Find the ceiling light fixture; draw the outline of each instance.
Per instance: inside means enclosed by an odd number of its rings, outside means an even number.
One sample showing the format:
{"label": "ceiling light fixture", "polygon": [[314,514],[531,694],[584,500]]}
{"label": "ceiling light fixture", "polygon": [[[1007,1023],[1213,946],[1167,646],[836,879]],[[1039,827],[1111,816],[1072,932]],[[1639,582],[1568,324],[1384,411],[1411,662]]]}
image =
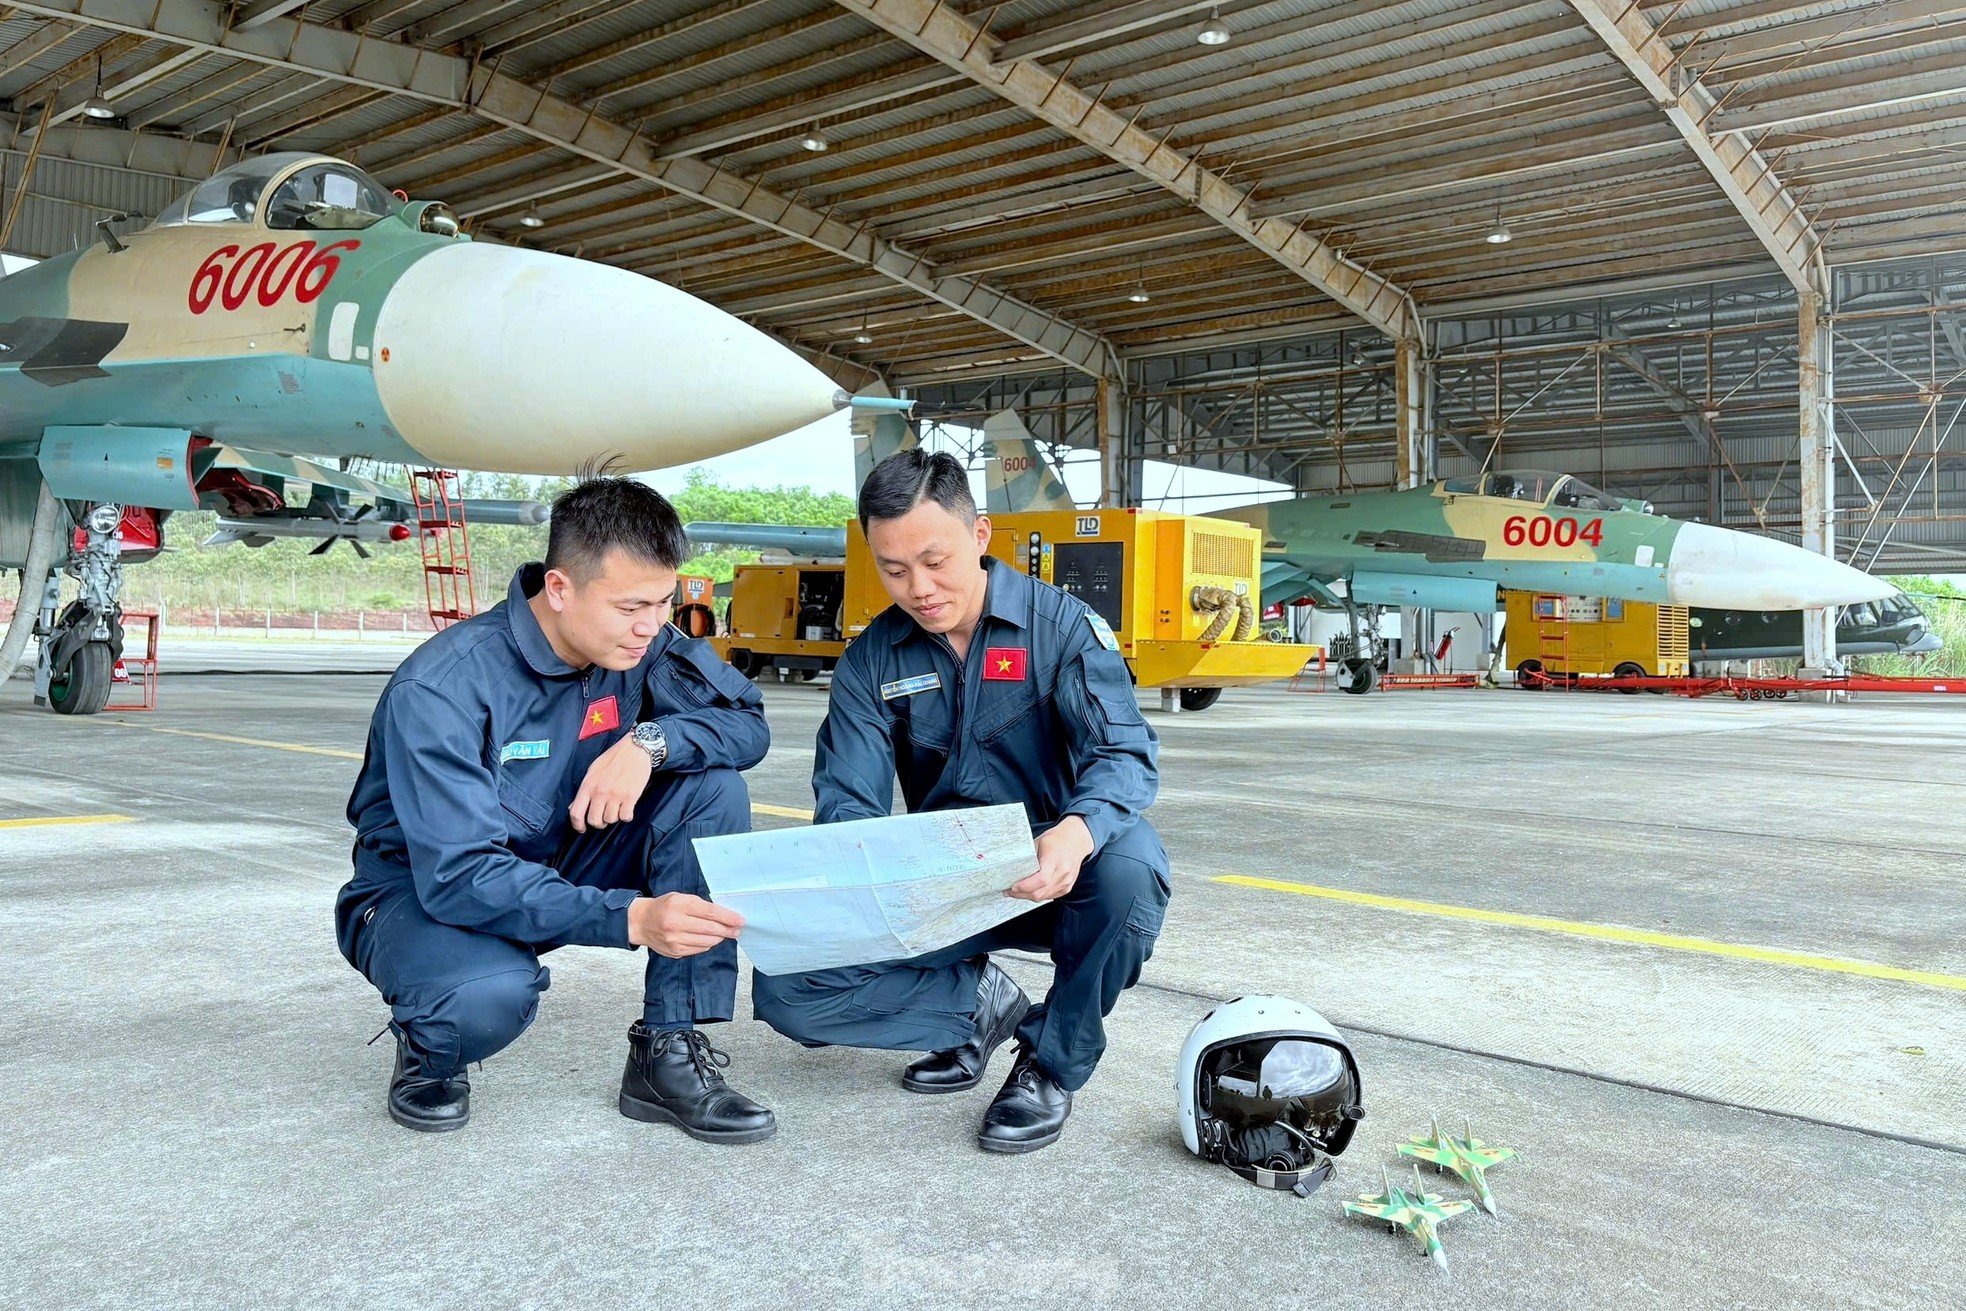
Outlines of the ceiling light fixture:
{"label": "ceiling light fixture", "polygon": [[800,139],[799,143],[802,148],[810,152],[819,153],[827,151],[830,147],[831,143],[815,126]]}
{"label": "ceiling light fixture", "polygon": [[1500,245],[1509,243],[1512,239],[1512,234],[1502,216],[1501,210],[1498,205],[1494,226],[1485,234],[1484,240],[1489,244]]}
{"label": "ceiling light fixture", "polygon": [[1219,19],[1219,9],[1211,8],[1209,20],[1196,34],[1197,43],[1212,47],[1227,44],[1232,38],[1232,31]]}
{"label": "ceiling light fixture", "polygon": [[862,322],[858,329],[851,338],[852,342],[859,345],[871,345],[874,339],[868,330],[867,317],[863,314]]}
{"label": "ceiling light fixture", "polygon": [[87,117],[104,120],[116,117],[116,111],[109,101],[102,95],[102,61],[99,56],[94,94],[80,106],[80,112]]}
{"label": "ceiling light fixture", "polygon": [[1127,301],[1136,304],[1148,304],[1152,298],[1151,294],[1146,290],[1142,282],[1136,281],[1135,285],[1126,295]]}
{"label": "ceiling light fixture", "polygon": [[531,230],[543,227],[545,222],[539,215],[535,206],[530,208],[518,218],[518,222],[522,227]]}

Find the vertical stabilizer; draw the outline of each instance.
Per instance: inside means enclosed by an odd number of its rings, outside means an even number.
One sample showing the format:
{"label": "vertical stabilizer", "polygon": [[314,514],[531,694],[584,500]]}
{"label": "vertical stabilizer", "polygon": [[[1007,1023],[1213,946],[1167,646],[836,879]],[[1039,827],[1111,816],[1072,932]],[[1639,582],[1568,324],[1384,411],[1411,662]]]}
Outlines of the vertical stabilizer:
{"label": "vertical stabilizer", "polygon": [[989,513],[1010,513],[1046,510],[1069,510],[1077,507],[1036,440],[1011,408],[990,416],[983,425],[984,452],[988,459],[986,470],[986,508]]}

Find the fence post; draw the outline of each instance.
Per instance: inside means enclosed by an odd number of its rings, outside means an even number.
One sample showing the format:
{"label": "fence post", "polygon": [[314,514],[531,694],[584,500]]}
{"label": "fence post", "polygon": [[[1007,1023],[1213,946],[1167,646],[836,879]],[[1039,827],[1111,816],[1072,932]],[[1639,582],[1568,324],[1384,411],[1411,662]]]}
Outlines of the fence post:
{"label": "fence post", "polygon": [[267,639],[270,639],[272,631],[271,614],[271,610],[270,605],[265,608],[264,630],[264,634]]}
{"label": "fence post", "polygon": [[365,635],[365,610],[358,609],[358,635]]}
{"label": "fence post", "polygon": [[312,614],[312,634],[314,639],[318,640],[320,631],[319,622],[319,612],[317,608]]}
{"label": "fence post", "polygon": [[215,597],[213,627],[213,635],[216,637],[220,635],[222,624],[222,609]]}
{"label": "fence post", "polygon": [[401,629],[402,634],[406,636],[408,632],[408,610],[400,611]]}

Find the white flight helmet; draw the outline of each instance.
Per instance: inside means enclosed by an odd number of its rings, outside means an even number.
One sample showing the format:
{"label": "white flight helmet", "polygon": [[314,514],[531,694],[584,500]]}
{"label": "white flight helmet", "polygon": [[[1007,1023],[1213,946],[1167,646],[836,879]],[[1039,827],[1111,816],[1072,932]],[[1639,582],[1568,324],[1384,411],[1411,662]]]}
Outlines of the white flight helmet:
{"label": "white flight helmet", "polygon": [[1178,1116],[1185,1146],[1203,1159],[1218,1162],[1260,1186],[1308,1194],[1331,1176],[1332,1158],[1344,1151],[1364,1113],[1358,1069],[1350,1048],[1332,1025],[1312,1008],[1281,996],[1241,997],[1215,1007],[1196,1023],[1184,1044],[1177,1070]]}

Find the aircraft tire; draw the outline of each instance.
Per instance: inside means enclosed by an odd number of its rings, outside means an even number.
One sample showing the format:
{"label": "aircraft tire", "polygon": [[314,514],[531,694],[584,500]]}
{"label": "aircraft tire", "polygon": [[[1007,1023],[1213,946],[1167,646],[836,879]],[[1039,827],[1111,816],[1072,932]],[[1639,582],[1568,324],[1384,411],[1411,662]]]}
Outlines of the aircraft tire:
{"label": "aircraft tire", "polygon": [[1182,711],[1197,712],[1209,708],[1220,698],[1222,688],[1183,688],[1179,690],[1179,704]]}
{"label": "aircraft tire", "polygon": [[88,642],[74,652],[65,675],[49,684],[49,703],[57,713],[68,715],[91,715],[101,712],[110,695],[113,666],[108,643]]}
{"label": "aircraft tire", "polygon": [[[1621,679],[1645,677],[1645,670],[1633,662],[1623,662],[1614,668],[1613,676]],[[1630,695],[1636,695],[1642,689],[1636,688],[1624,688],[1619,690]]]}
{"label": "aircraft tire", "polygon": [[1543,666],[1539,660],[1526,660],[1517,665],[1515,672],[1516,678],[1515,687],[1520,690],[1531,691],[1542,690],[1543,685],[1532,676],[1543,674]]}
{"label": "aircraft tire", "polygon": [[1379,670],[1372,661],[1363,657],[1351,657],[1342,664],[1349,678],[1342,686],[1345,692],[1356,695],[1369,694],[1377,689],[1379,682]]}

